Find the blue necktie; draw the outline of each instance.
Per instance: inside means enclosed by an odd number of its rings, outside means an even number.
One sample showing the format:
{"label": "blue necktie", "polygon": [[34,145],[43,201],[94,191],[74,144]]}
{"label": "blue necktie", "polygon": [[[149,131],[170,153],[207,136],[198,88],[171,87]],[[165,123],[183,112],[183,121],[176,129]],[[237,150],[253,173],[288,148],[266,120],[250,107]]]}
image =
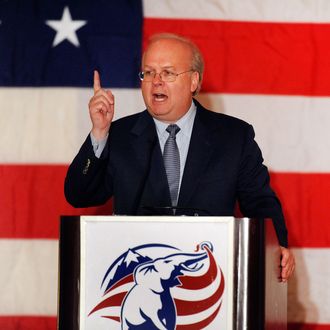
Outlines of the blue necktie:
{"label": "blue necktie", "polygon": [[172,203],[172,206],[176,206],[177,202],[179,186],[180,176],[180,157],[178,147],[176,141],[176,134],[181,130],[178,126],[174,124],[170,124],[165,131],[169,132],[169,136],[165,143],[163,156],[165,169],[166,171],[170,192],[171,199]]}

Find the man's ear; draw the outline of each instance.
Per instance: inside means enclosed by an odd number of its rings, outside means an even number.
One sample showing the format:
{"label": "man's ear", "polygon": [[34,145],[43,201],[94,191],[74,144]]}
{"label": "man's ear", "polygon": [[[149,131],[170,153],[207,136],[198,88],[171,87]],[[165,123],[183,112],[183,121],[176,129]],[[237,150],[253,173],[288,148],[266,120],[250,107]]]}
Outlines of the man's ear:
{"label": "man's ear", "polygon": [[191,93],[192,91],[193,95],[198,88],[199,80],[199,73],[196,71],[195,70],[192,74],[191,79]]}

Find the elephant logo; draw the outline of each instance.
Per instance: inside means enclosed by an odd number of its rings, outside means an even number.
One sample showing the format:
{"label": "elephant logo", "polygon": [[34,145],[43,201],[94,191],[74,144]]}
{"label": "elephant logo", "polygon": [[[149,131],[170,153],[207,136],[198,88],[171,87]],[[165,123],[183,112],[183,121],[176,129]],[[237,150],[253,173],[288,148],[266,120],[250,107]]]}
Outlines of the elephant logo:
{"label": "elephant logo", "polygon": [[224,276],[213,255],[213,246],[209,241],[197,245],[196,251],[185,253],[174,247],[161,244],[148,244],[129,249],[112,263],[105,275],[102,284],[104,288],[104,295],[100,303],[95,306],[89,315],[101,310],[104,312],[104,317],[120,323],[118,329],[125,330],[152,329],[166,330],[201,329],[212,323],[220,311],[225,285]]}

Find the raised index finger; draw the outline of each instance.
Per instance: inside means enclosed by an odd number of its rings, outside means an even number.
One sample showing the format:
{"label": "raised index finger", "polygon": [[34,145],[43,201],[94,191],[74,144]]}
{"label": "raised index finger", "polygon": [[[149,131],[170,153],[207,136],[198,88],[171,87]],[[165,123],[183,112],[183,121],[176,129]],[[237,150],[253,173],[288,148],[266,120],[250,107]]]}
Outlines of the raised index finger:
{"label": "raised index finger", "polygon": [[98,90],[102,89],[101,88],[100,76],[97,70],[94,70],[94,77],[93,86],[94,92],[95,94]]}

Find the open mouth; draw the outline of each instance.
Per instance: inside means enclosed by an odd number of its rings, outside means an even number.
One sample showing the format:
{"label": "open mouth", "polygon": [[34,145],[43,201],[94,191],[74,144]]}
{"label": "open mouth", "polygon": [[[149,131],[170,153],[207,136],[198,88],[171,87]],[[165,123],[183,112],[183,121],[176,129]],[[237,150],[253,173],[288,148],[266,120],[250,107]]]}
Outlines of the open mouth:
{"label": "open mouth", "polygon": [[181,268],[186,271],[193,272],[199,271],[203,266],[203,264],[201,264],[195,263],[194,265],[190,266],[183,264],[181,264]]}
{"label": "open mouth", "polygon": [[159,102],[161,102],[167,100],[168,96],[162,93],[154,93],[153,96],[154,101]]}

